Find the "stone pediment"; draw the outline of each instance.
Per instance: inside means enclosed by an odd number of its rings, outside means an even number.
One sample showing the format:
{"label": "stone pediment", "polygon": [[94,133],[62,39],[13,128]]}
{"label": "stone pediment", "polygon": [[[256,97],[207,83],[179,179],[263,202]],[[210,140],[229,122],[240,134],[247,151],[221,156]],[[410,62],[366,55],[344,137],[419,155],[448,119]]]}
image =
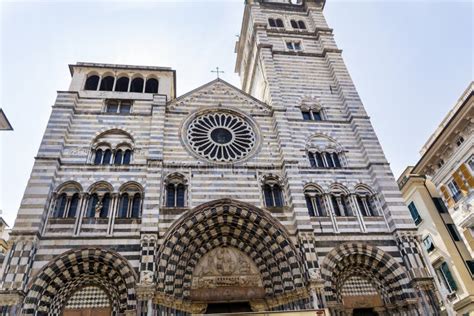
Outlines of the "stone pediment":
{"label": "stone pediment", "polygon": [[201,107],[209,107],[216,106],[233,107],[254,114],[269,114],[271,111],[271,107],[239,89],[236,87],[220,79],[216,79],[173,100],[168,105],[168,110],[177,110],[182,109],[188,106]]}

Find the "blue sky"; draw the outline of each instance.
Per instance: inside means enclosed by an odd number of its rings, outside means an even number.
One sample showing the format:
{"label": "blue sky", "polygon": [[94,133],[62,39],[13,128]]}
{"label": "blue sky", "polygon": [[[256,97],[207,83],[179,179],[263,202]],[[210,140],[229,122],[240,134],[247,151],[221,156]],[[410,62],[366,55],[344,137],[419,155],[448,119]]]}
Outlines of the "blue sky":
{"label": "blue sky", "polygon": [[[79,61],[144,65],[168,66],[177,70],[178,96],[215,78],[210,71],[218,65],[225,73],[222,78],[239,87],[241,82],[233,72],[235,59],[234,46],[240,28],[244,4],[244,0],[192,1],[32,1],[0,1],[0,103],[15,130],[0,133],[0,207],[8,224],[13,224],[57,91],[68,89],[70,77],[67,65]],[[327,0],[325,14],[339,47],[343,50],[343,57],[371,119],[396,177],[408,165],[415,164],[419,157],[418,151],[473,78],[473,5],[471,1],[376,1]]]}

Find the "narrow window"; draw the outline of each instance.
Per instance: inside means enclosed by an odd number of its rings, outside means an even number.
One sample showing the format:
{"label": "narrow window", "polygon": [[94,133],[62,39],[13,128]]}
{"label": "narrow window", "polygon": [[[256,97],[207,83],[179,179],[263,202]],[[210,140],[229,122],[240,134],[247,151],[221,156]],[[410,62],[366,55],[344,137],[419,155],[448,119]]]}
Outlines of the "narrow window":
{"label": "narrow window", "polygon": [[462,145],[464,143],[464,139],[461,135],[457,140],[457,142],[456,142],[458,147]]}
{"label": "narrow window", "polygon": [[175,207],[175,185],[173,184],[168,184],[167,187],[166,204],[167,207]]}
{"label": "narrow window", "polygon": [[69,210],[67,216],[69,218],[75,218],[76,216],[78,206],[79,202],[79,194],[77,193],[73,195],[71,200]]}
{"label": "narrow window", "polygon": [[119,218],[127,218],[128,214],[129,196],[127,193],[124,193],[121,198],[120,203],[120,205],[118,215]]}
{"label": "narrow window", "polygon": [[446,224],[446,226],[451,236],[454,241],[461,241],[461,239],[457,230],[454,224]]}
{"label": "narrow window", "polygon": [[428,235],[423,239],[423,243],[424,247],[428,253],[432,252],[435,248],[434,244],[430,235]]}
{"label": "narrow window", "polygon": [[444,202],[441,198],[437,197],[433,198],[432,199],[434,204],[439,213],[448,213],[448,211]]}
{"label": "narrow window", "polygon": [[319,111],[312,111],[313,117],[314,120],[317,121],[321,121],[322,119],[321,112]]}
{"label": "narrow window", "polygon": [[134,79],[133,79],[131,83],[131,87],[130,92],[135,92],[142,93],[143,91],[144,80],[142,78],[138,77]]}
{"label": "narrow window", "polygon": [[151,79],[147,79],[145,89],[145,93],[158,93],[158,80],[153,78],[149,78]]}
{"label": "narrow window", "polygon": [[131,111],[131,101],[121,101],[120,108],[120,109],[119,113],[124,114],[130,113]]}
{"label": "narrow window", "polygon": [[440,267],[440,270],[445,284],[450,292],[455,292],[457,289],[457,285],[451,273],[447,263],[445,262],[443,262]]}
{"label": "narrow window", "polygon": [[457,202],[461,199],[462,195],[462,194],[457,183],[453,180],[452,181],[448,183],[448,187],[450,190],[452,194],[454,201]]}
{"label": "narrow window", "polygon": [[293,43],[291,42],[286,42],[286,45],[289,50],[294,50]]}
{"label": "narrow window", "polygon": [[103,153],[102,149],[98,149],[97,151],[96,149],[94,163],[96,165],[100,165],[102,163],[102,159]]}
{"label": "narrow window", "polygon": [[412,217],[415,222],[416,226],[417,225],[422,222],[420,221],[422,220],[420,216],[414,203],[412,201],[408,206],[410,212]]}
{"label": "narrow window", "polygon": [[295,42],[293,43],[294,47],[294,50],[299,51],[303,48],[301,48],[301,43],[299,42]]}
{"label": "narrow window", "polygon": [[179,184],[176,189],[176,207],[184,207],[185,205],[185,187],[183,184]]}
{"label": "narrow window", "polygon": [[60,218],[64,217],[65,210],[67,202],[67,195],[64,193],[60,195],[57,201],[56,208],[54,213],[54,217]]}
{"label": "narrow window", "polygon": [[334,164],[336,168],[341,168],[341,165],[338,154],[336,153],[332,153],[332,156]]}
{"label": "narrow window", "polygon": [[310,217],[314,217],[316,216],[313,204],[313,198],[307,195],[305,197],[309,215]]}
{"label": "narrow window", "polygon": [[99,214],[100,218],[107,218],[110,204],[110,194],[106,193],[108,194],[105,194],[102,200],[102,207]]}
{"label": "narrow window", "polygon": [[139,218],[140,216],[140,208],[141,198],[139,193],[136,193],[134,196],[132,203],[132,212],[131,217],[134,218]]}
{"label": "narrow window", "polygon": [[317,166],[315,158],[313,153],[309,152],[308,155],[309,156],[310,164],[312,168],[316,168]]}
{"label": "narrow window", "polygon": [[100,80],[99,76],[95,75],[92,75],[87,78],[85,85],[85,90],[93,90],[93,91],[97,90],[99,81]]}
{"label": "narrow window", "polygon": [[312,114],[308,111],[304,111],[302,112],[303,118],[303,119],[308,121],[311,120],[312,120],[311,115]]}
{"label": "narrow window", "polygon": [[356,197],[356,198],[359,208],[361,212],[362,216],[368,216],[368,213],[364,203],[361,197],[359,196]]}
{"label": "narrow window", "polygon": [[332,155],[329,153],[324,153],[325,155],[326,160],[329,168],[334,168],[334,163],[332,159]]}
{"label": "narrow window", "polygon": [[100,89],[102,91],[111,91],[113,90],[113,86],[114,84],[115,78],[111,76],[106,76],[108,77],[103,78],[101,82]]}
{"label": "narrow window", "polygon": [[126,92],[128,91],[129,79],[128,77],[122,77],[117,80],[115,88],[115,91],[122,92]]}
{"label": "narrow window", "polygon": [[292,20],[290,21],[292,28],[298,29],[298,25],[296,21],[294,20]]}
{"label": "narrow window", "polygon": [[114,164],[117,165],[121,165],[122,163],[123,154],[122,150],[117,150],[119,151],[116,151],[114,159]]}
{"label": "narrow window", "polygon": [[111,160],[112,152],[110,149],[106,149],[108,150],[105,150],[103,158],[102,165],[106,165],[110,164]]}
{"label": "narrow window", "polygon": [[473,277],[474,275],[474,260],[466,260],[466,263],[470,272]]}
{"label": "narrow window", "polygon": [[326,211],[323,203],[322,196],[318,195],[315,198],[317,208],[319,217],[320,216],[327,216],[327,212]]}
{"label": "narrow window", "polygon": [[323,159],[321,153],[317,152],[316,154],[315,152],[316,163],[317,161],[317,166],[321,168],[324,168],[324,164]]}
{"label": "narrow window", "polygon": [[305,23],[304,22],[300,20],[299,22],[298,20],[298,25],[300,29],[306,29]]}
{"label": "narrow window", "polygon": [[268,20],[270,28],[271,27],[276,27],[276,24],[274,19],[273,18],[269,18]]}
{"label": "narrow window", "polygon": [[108,100],[107,103],[106,108],[106,112],[109,113],[117,113],[118,111],[119,106],[119,102],[116,100]]}
{"label": "narrow window", "polygon": [[336,196],[331,196],[331,199],[334,210],[334,212],[336,216],[340,216],[342,215],[341,210],[339,206],[339,204],[337,200]]}
{"label": "narrow window", "polygon": [[86,217],[91,218],[95,217],[95,209],[97,205],[98,201],[98,198],[97,194],[93,194],[90,198],[87,210]]}
{"label": "narrow window", "polygon": [[131,160],[131,153],[132,155],[131,149],[130,151],[129,149],[125,151],[123,158],[123,165],[129,165]]}
{"label": "narrow window", "polygon": [[347,197],[345,196],[341,196],[340,200],[342,205],[343,205],[345,216],[354,216],[354,215],[351,208]]}
{"label": "narrow window", "polygon": [[264,191],[265,203],[267,207],[271,207],[274,206],[273,196],[272,193],[272,189],[270,185],[266,184],[265,186],[264,184]]}
{"label": "narrow window", "polygon": [[276,26],[279,27],[284,27],[283,21],[282,20],[278,18],[277,20],[276,18]]}
{"label": "narrow window", "polygon": [[279,185],[274,185],[272,188],[274,200],[275,202],[275,206],[278,207],[282,207],[283,205],[282,191]]}

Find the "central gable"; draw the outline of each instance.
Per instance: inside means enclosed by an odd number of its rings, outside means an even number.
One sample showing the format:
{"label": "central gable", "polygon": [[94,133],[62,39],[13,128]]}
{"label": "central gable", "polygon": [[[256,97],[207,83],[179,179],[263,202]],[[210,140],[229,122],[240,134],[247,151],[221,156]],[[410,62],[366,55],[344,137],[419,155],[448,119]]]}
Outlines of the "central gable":
{"label": "central gable", "polygon": [[168,111],[180,111],[191,112],[202,108],[217,107],[221,106],[229,108],[234,108],[252,115],[266,115],[270,114],[272,110],[270,106],[262,102],[232,85],[221,79],[217,79],[189,92],[170,102],[167,107]]}

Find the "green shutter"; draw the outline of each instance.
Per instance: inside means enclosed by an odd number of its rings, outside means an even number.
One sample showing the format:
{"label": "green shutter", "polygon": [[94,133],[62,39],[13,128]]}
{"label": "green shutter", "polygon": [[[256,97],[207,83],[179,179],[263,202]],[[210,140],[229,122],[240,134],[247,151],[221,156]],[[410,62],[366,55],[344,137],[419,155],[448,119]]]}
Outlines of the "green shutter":
{"label": "green shutter", "polygon": [[457,291],[457,285],[450,271],[447,263],[445,262],[443,262],[441,266],[441,270],[449,286],[452,291]]}

